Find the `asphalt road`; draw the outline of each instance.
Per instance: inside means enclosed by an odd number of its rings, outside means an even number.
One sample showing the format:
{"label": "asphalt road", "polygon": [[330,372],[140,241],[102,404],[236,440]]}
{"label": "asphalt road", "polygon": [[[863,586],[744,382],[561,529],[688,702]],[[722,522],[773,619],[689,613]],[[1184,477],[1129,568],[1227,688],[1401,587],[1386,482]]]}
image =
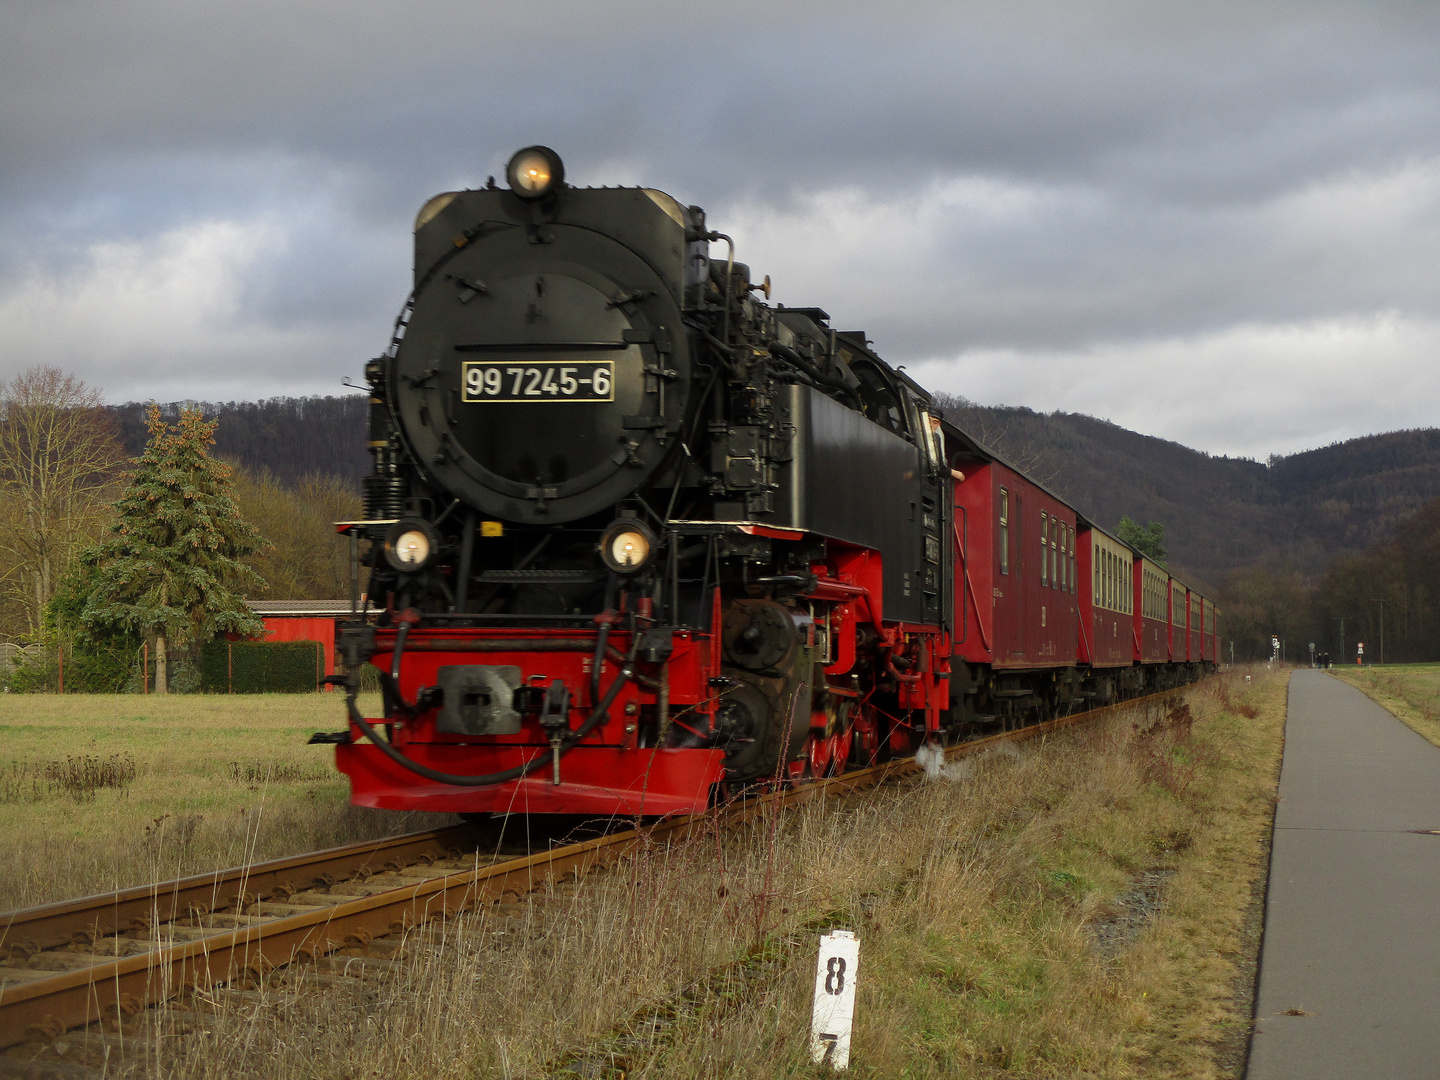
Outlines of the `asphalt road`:
{"label": "asphalt road", "polygon": [[1290,684],[1285,747],[1272,853],[1254,1035],[1247,1072],[1247,1080],[1380,1080],[1440,1077],[1440,751],[1355,689],[1319,671],[1295,672]]}

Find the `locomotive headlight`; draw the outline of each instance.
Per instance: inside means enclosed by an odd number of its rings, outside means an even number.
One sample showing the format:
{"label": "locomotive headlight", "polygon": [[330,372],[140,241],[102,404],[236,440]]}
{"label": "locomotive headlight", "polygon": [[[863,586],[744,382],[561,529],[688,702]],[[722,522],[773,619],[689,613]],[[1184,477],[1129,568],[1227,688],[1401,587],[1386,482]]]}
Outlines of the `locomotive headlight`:
{"label": "locomotive headlight", "polygon": [[418,568],[426,562],[430,553],[430,543],[424,533],[417,530],[410,530],[399,537],[394,546],[395,560],[407,568]]}
{"label": "locomotive headlight", "polygon": [[601,558],[609,568],[617,573],[629,575],[640,571],[649,563],[655,544],[655,537],[643,524],[631,519],[623,519],[611,525],[602,536],[600,547]]}
{"label": "locomotive headlight", "polygon": [[438,547],[438,538],[432,526],[427,522],[417,519],[402,519],[390,527],[384,545],[384,555],[393,568],[402,572],[415,572],[423,569],[431,563]]}
{"label": "locomotive headlight", "polygon": [[541,198],[560,186],[564,177],[563,163],[554,151],[545,146],[532,146],[521,150],[514,155],[507,166],[507,180],[512,192],[528,200]]}

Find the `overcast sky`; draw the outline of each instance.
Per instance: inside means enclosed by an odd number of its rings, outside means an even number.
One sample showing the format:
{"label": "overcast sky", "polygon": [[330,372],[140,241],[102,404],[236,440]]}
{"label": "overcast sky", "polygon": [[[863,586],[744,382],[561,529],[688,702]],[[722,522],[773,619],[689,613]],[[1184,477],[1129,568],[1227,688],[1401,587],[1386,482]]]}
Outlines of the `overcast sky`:
{"label": "overcast sky", "polygon": [[519,146],[541,141],[560,151],[572,183],[653,185],[707,209],[712,227],[732,233],[756,277],[771,275],[777,302],[825,307],[841,329],[866,329],[880,352],[930,386],[986,403],[1083,412],[1215,453],[1262,458],[1378,431],[1437,424],[1440,376],[1440,8],[1420,3],[817,3],[435,2],[0,0],[0,378],[41,362],[73,370],[114,400],[230,399],[335,392],[383,347],[408,283],[412,216],[430,193],[484,183]]}

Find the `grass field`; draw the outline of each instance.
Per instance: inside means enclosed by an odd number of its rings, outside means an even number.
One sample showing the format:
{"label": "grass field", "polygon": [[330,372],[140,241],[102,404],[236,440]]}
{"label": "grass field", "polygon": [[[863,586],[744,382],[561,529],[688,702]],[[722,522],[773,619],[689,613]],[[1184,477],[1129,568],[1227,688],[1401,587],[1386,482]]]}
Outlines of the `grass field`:
{"label": "grass field", "polygon": [[[394,973],[315,997],[299,995],[300,973],[207,1016],[201,1035],[161,1041],[153,1075],[198,1077],[345,1078],[375,1075],[449,1077],[820,1077],[826,1073],[807,1062],[806,1035],[818,932],[839,925],[856,931],[861,945],[852,1075],[859,1077],[1238,1077],[1243,1070],[1270,829],[1283,739],[1286,675],[1216,677],[1190,692],[1184,708],[1137,707],[1086,727],[953,765],[945,775],[846,800],[811,803],[786,817],[654,852],[554,896],[526,898],[519,924],[481,910],[424,933],[445,946],[439,953],[420,950]],[[326,781],[270,789],[320,820],[344,820]],[[281,704],[269,722],[274,764],[309,763],[279,735],[311,727]],[[218,786],[228,784],[225,755],[189,757]],[[208,722],[226,731],[223,709]],[[201,803],[188,813],[217,813]]]}
{"label": "grass field", "polygon": [[356,810],[348,805],[348,783],[334,770],[332,747],[304,745],[311,733],[343,726],[343,699],[337,694],[275,695],[37,695],[0,695],[0,811],[7,826],[0,833],[0,911],[297,853],[454,819]]}
{"label": "grass field", "polygon": [[1381,667],[1336,666],[1330,671],[1361,690],[1433,744],[1440,746],[1440,664],[1412,664],[1408,665],[1388,665]]}

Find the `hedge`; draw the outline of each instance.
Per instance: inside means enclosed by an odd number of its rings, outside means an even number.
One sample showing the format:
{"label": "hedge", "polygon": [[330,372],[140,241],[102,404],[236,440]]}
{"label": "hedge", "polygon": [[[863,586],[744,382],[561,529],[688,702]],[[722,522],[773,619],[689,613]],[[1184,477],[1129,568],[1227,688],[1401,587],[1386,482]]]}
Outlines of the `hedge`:
{"label": "hedge", "polygon": [[201,661],[201,690],[210,693],[241,693],[316,692],[325,673],[324,645],[311,641],[273,642],[218,641],[203,646]]}

